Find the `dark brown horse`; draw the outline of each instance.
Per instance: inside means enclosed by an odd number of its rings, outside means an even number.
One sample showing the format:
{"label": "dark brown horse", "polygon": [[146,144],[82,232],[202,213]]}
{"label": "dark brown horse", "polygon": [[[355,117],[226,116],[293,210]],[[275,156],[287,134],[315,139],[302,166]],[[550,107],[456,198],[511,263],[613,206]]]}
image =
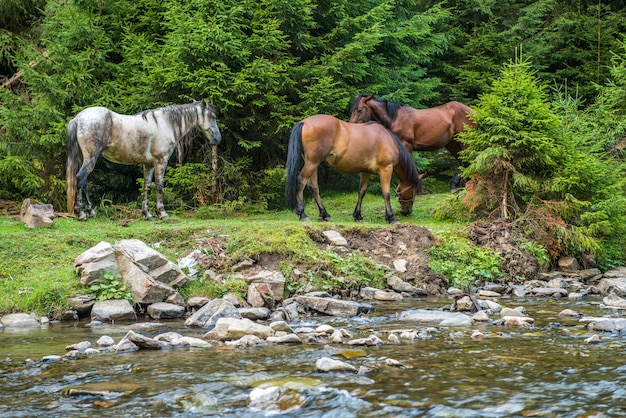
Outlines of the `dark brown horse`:
{"label": "dark brown horse", "polygon": [[[350,109],[351,114],[350,123],[361,123],[374,120],[382,124],[398,136],[405,144],[410,151],[434,151],[445,147],[458,160],[458,155],[463,146],[453,137],[458,133],[464,131],[466,126],[476,127],[475,123],[468,118],[468,114],[473,110],[460,102],[452,101],[436,107],[427,109],[417,109],[401,104],[377,98],[369,94],[360,94],[354,101]],[[458,172],[451,187],[455,187],[454,183],[458,176]]]}
{"label": "dark brown horse", "polygon": [[[406,215],[411,214],[415,196],[422,193],[421,180],[411,155],[396,136],[380,124],[356,124],[348,123],[329,115],[319,114],[307,118],[295,124],[290,137],[286,166],[287,176],[285,192],[288,206],[294,209],[300,220],[309,220],[304,210],[303,190],[308,183],[311,189],[322,220],[329,220],[330,216],[322,203],[319,193],[317,168],[324,160],[335,170],[346,173],[360,173],[360,183],[357,202],[353,215],[354,221],[362,221],[361,204],[369,182],[371,174],[377,174],[380,178],[385,207],[385,217],[388,222],[397,222],[392,210],[390,200],[390,184],[394,172],[400,181],[396,193],[401,204],[401,214]],[[298,172],[302,158],[304,162],[302,169]]]}

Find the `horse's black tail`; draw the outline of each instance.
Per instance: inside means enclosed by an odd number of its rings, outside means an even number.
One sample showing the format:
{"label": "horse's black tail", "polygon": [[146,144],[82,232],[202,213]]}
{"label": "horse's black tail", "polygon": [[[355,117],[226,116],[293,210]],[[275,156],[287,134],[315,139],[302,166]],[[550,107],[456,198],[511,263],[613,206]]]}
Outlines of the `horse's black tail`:
{"label": "horse's black tail", "polygon": [[400,140],[393,132],[389,131],[395,142],[398,148],[400,155],[400,163],[404,170],[404,174],[408,182],[409,182],[415,186],[418,194],[423,194],[423,185],[419,173],[417,169],[411,153],[407,150],[403,143]]}
{"label": "horse's black tail", "polygon": [[72,216],[74,213],[74,208],[76,193],[76,176],[80,162],[79,159],[79,149],[77,139],[77,123],[74,119],[69,122],[68,127],[67,159],[66,171],[67,193],[67,203],[68,211]]}
{"label": "horse's black tail", "polygon": [[286,167],[287,175],[285,189],[285,199],[287,207],[291,209],[294,209],[296,205],[297,183],[297,179],[302,153],[302,134],[303,122],[299,122],[294,125],[291,133],[288,148]]}

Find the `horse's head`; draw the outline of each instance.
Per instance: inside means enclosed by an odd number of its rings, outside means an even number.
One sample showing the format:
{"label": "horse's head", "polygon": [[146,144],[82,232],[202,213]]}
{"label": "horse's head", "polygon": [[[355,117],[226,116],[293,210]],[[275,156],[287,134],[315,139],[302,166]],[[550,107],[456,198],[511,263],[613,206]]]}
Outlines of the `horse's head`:
{"label": "horse's head", "polygon": [[423,194],[423,186],[421,180],[425,174],[419,174],[417,183],[414,184],[410,182],[402,182],[397,186],[396,191],[396,197],[400,204],[401,208],[400,210],[401,214],[406,216],[412,214],[413,206],[416,196]]}
{"label": "horse's head", "polygon": [[397,186],[396,191],[396,197],[400,204],[400,213],[405,216],[411,214],[413,210],[413,206],[415,198],[418,193],[415,186],[408,184],[402,184],[402,183]]}
{"label": "horse's head", "polygon": [[200,130],[202,130],[212,146],[221,143],[222,137],[217,122],[216,112],[212,104],[208,103],[203,100],[196,102],[198,106],[198,118],[197,125]]}
{"label": "horse's head", "polygon": [[362,94],[356,97],[350,109],[351,114],[349,122],[354,123],[362,123],[370,121],[374,119],[374,116],[372,111],[368,105],[368,102],[374,97],[371,95]]}

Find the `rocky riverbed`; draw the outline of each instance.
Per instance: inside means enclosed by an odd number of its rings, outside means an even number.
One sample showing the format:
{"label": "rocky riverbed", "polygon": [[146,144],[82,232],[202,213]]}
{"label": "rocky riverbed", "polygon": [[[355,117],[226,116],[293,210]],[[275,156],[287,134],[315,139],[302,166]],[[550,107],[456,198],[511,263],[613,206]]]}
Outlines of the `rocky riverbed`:
{"label": "rocky riverbed", "polygon": [[[621,416],[626,410],[626,371],[621,362],[625,348],[623,298],[613,294],[582,293],[544,282],[542,289],[552,289],[554,293],[534,293],[530,287],[525,295],[515,296],[486,287],[469,296],[455,291],[445,297],[403,296],[402,300],[382,301],[361,298],[351,301],[374,309],[354,316],[320,314],[301,305],[294,320],[237,318],[250,309],[232,304],[232,295],[208,302],[205,306],[235,307],[230,316],[216,318],[213,327],[185,326],[187,318],[158,321],[141,314],[137,321],[106,322],[89,320],[41,323],[39,318],[31,318],[31,328],[17,328],[6,321],[15,315],[2,317],[7,324],[0,334],[0,414],[9,416],[106,414],[141,413],[156,416],[257,416],[261,414],[300,414],[304,416],[490,416]],[[25,401],[17,402],[16,390]]]}

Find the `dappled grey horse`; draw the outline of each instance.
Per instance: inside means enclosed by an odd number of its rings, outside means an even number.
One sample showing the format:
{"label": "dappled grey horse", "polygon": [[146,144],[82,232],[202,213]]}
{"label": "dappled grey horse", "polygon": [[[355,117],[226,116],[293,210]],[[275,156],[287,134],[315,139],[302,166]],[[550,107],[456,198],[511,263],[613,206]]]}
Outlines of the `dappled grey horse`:
{"label": "dappled grey horse", "polygon": [[[112,162],[127,165],[142,164],[144,173],[144,193],[142,212],[145,219],[152,219],[148,203],[153,175],[156,186],[156,208],[161,219],[167,217],[163,202],[163,179],[168,160],[181,139],[196,128],[203,132],[212,145],[220,144],[222,137],[217,124],[215,109],[212,105],[204,101],[196,101],[190,104],[174,105],[144,111],[135,115],[120,115],[104,107],[91,107],[83,110],[68,123],[67,165],[66,172],[68,211],[82,221],[95,216],[95,212],[88,194],[88,176],[93,170],[100,155]],[[79,169],[79,146],[83,156],[83,162]],[[83,211],[83,196],[87,202]]]}

